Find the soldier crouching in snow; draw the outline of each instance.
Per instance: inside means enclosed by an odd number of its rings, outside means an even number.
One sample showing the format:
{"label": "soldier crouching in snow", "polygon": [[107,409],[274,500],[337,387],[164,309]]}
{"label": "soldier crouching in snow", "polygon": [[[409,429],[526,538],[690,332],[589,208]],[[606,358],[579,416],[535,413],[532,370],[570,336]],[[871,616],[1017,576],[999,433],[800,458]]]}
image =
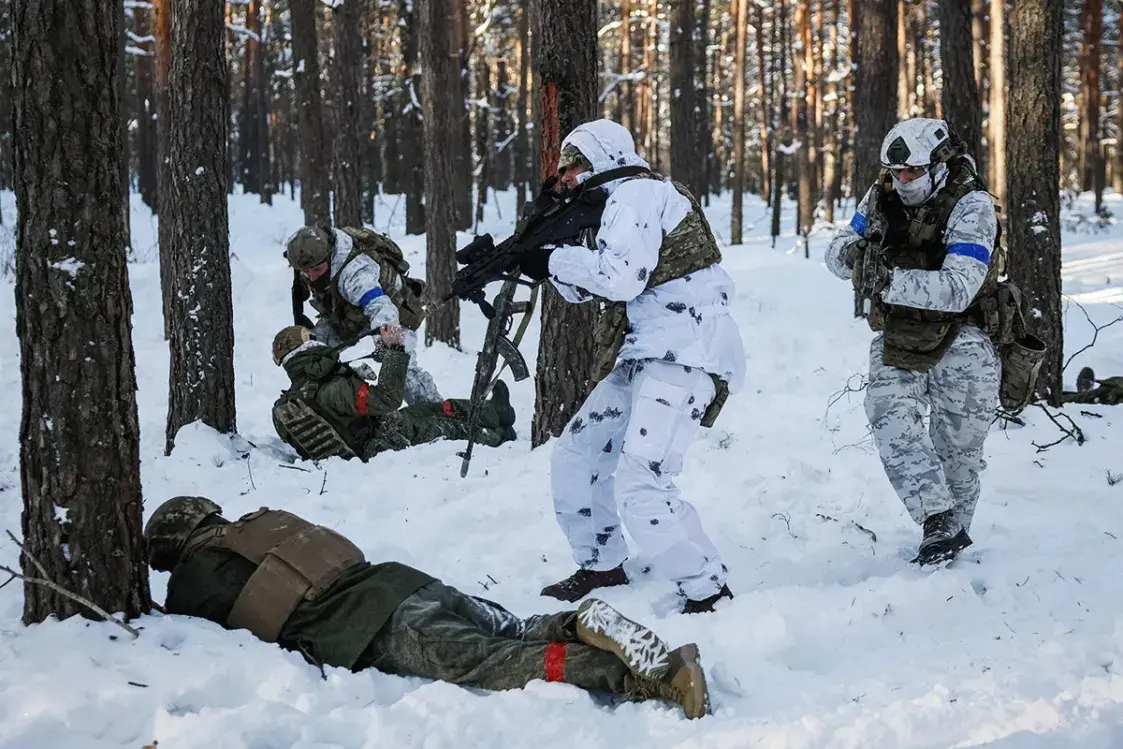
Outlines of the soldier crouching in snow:
{"label": "soldier crouching in snow", "polygon": [[627,619],[603,602],[589,599],[577,610],[520,619],[495,603],[464,594],[422,572],[397,562],[368,563],[360,549],[339,534],[283,511],[264,508],[232,523],[221,516],[221,507],[204,497],[174,497],[157,508],[144,529],[151,567],[169,573],[165,612],[201,617],[231,629],[247,629],[258,638],[301,653],[310,663],[359,670],[374,668],[390,674],[425,677],[490,690],[518,689],[535,679],[573,684],[586,690],[612,693],[631,699],[666,699],[680,704],[689,718],[703,717],[709,710],[705,677],[693,643],[672,650],[650,630]]}
{"label": "soldier crouching in snow", "polygon": [[[331,229],[307,225],[294,233],[286,242],[285,257],[296,273],[294,294],[302,293],[320,314],[311,334],[317,340],[332,345],[348,342],[385,323],[400,324],[404,329],[404,344],[410,356],[406,380],[405,400],[407,404],[437,403],[442,400],[432,375],[420,367],[416,360],[417,330],[424,317],[421,299],[423,282],[407,277],[409,266],[398,246],[387,237],[364,228]],[[381,360],[381,351],[376,345],[376,358]]]}
{"label": "soldier crouching in snow", "polygon": [[617,503],[629,532],[659,573],[675,581],[685,599],[684,613],[708,612],[721,597],[733,597],[726,583],[727,570],[693,506],[683,500],[674,480],[682,469],[684,453],[697,436],[699,425],[711,426],[728,393],[738,391],[744,378],[745,357],[739,331],[728,310],[735,285],[719,264],[722,255],[700,207],[686,189],[652,173],[635,151],[632,135],[617,123],[601,120],[578,126],[563,142],[559,169],[563,184],[571,189],[595,175],[603,178],[615,169],[627,175],[602,184],[608,196],[593,251],[583,246],[546,247],[532,252],[520,270],[537,281],[549,277],[567,302],[608,301],[596,332],[598,383],[553,448],[551,471],[555,514],[570,543],[579,569],[571,576],[542,590],[543,595],[574,602],[599,587],[627,584],[623,564],[628,554]]}
{"label": "soldier crouching in snow", "polygon": [[[316,460],[332,456],[358,457],[365,461],[386,450],[399,450],[440,439],[467,440],[469,434],[471,402],[453,399],[399,409],[405,388],[409,356],[402,345],[402,329],[395,325],[383,324],[379,335],[384,360],[377,383],[372,385],[346,364],[340,362],[337,350],[311,338],[307,327],[287,326],[274,337],[273,361],[284,368],[292,384],[273,405],[273,421],[279,436],[304,458]],[[489,400],[481,404],[477,415],[476,440],[484,445],[497,446],[516,438],[513,428],[515,417],[506,383],[498,381]]]}
{"label": "soldier crouching in snow", "polygon": [[[849,226],[838,232],[826,255],[827,267],[844,280],[876,249],[867,238],[868,226],[885,225],[884,240],[868,322],[877,335],[871,344],[869,385],[864,402],[872,433],[889,480],[915,522],[924,528],[916,562],[924,564],[946,560],[973,542],[968,535],[980,490],[980,472],[984,469],[983,448],[999,397],[1000,369],[996,347],[987,333],[987,309],[993,309],[998,275],[998,227],[995,206],[970,157],[943,120],[917,118],[898,123],[884,138],[879,157],[885,170],[861,202]],[[878,205],[879,215],[872,215],[870,205]],[[923,425],[926,410],[931,423]]]}

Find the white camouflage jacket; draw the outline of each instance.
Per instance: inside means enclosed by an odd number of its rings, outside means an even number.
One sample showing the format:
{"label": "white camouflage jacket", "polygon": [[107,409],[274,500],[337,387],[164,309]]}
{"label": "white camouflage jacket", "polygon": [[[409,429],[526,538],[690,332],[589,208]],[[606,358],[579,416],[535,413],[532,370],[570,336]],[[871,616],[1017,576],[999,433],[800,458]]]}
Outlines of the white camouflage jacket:
{"label": "white camouflage jacket", "polygon": [[[881,294],[886,303],[916,308],[953,313],[962,312],[969,306],[985,280],[997,230],[997,221],[993,202],[988,192],[976,191],[964,195],[952,209],[944,236],[948,253],[941,268],[933,271],[892,269],[890,282]],[[866,226],[866,213],[870,196],[869,190],[860,203],[850,224],[837,232],[825,256],[826,265],[833,274],[845,280],[851,279],[851,271],[845,264],[846,249],[863,236]],[[942,185],[937,185],[934,195]]]}
{"label": "white camouflage jacket", "polygon": [[[594,296],[626,303],[631,332],[626,336],[618,360],[657,359],[703,369],[726,380],[732,393],[742,388],[745,372],[745,355],[739,330],[728,310],[736,289],[730,277],[718,264],[650,289],[644,289],[649,272],[656,266],[663,239],[690,213],[691,205],[668,181],[643,179],[609,181],[604,187],[609,195],[593,251],[581,246],[559,246],[551,255],[549,265],[551,280],[569,302],[586,302]],[[622,166],[649,166],[635,152],[632,137],[622,126],[607,120],[597,120],[574,129],[562,145],[575,145],[592,164],[588,176]]]}
{"label": "white camouflage jacket", "polygon": [[343,267],[353,248],[352,238],[343,231],[333,229],[335,244],[331,259],[330,275],[332,279],[338,279],[338,286],[340,294],[344,300],[361,308],[370,323],[372,329],[376,329],[384,323],[399,323],[398,310],[380,285],[381,271],[380,265],[365,254],[360,254]]}

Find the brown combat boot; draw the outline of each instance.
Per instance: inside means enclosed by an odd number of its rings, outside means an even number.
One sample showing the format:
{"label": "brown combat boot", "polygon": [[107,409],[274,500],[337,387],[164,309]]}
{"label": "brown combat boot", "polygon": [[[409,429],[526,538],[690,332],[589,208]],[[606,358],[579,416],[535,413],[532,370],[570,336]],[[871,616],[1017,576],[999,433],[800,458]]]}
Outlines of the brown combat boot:
{"label": "brown combat boot", "polygon": [[635,673],[646,678],[661,679],[667,675],[670,663],[668,646],[652,630],[625,617],[618,611],[599,599],[588,599],[580,605],[577,615],[576,633],[579,640],[585,644],[615,654]]}
{"label": "brown combat boot", "polygon": [[615,568],[605,571],[599,571],[580,569],[567,578],[547,586],[541,591],[541,595],[550,597],[569,602],[574,602],[582,598],[597,588],[608,587],[628,584],[628,580],[622,564]]}
{"label": "brown combat boot", "polygon": [[650,678],[637,674],[625,678],[629,697],[640,699],[663,699],[675,702],[681,706],[689,719],[696,719],[708,715],[710,709],[708,692],[704,672],[700,664],[697,645],[692,643],[680,647],[669,653],[669,668],[665,677],[661,679]]}

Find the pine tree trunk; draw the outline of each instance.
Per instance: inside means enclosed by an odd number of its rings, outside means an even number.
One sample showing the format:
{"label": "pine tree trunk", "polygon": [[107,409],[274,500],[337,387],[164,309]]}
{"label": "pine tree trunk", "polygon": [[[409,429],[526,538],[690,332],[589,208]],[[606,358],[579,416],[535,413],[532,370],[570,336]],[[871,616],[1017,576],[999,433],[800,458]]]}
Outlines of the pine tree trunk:
{"label": "pine tree trunk", "polygon": [[[169,115],[168,88],[173,55],[172,38],[173,0],[153,0],[154,5],[156,66],[155,75],[155,86],[157,117],[157,191],[156,196],[157,214],[162,217],[170,212],[168,197],[170,189],[165,189],[170,180],[170,162],[169,139],[171,120]],[[158,236],[162,305],[165,339],[169,339],[172,317],[172,300],[175,293],[172,261],[169,253],[172,243],[170,221],[160,220],[158,224]]]}
{"label": "pine tree trunk", "polygon": [[988,145],[988,159],[989,173],[988,186],[990,190],[998,199],[999,204],[1004,208],[1007,183],[1006,168],[1007,159],[1005,111],[1006,103],[1006,66],[1003,0],[990,0],[990,51],[989,74],[990,93]]}
{"label": "pine tree trunk", "polygon": [[711,0],[702,0],[701,11],[696,23],[695,58],[699,71],[696,79],[695,110],[696,154],[697,162],[692,189],[698,200],[709,206],[709,197],[710,173],[713,167],[714,155],[715,150],[710,128],[710,108],[711,90],[709,82],[709,60]]}
{"label": "pine tree trunk", "polygon": [[423,104],[422,87],[422,78],[417,58],[420,34],[420,22],[415,0],[400,0],[399,11],[400,46],[402,57],[402,72],[405,90],[397,99],[398,107],[392,116],[399,119],[400,146],[398,150],[406,195],[406,234],[416,235],[425,233],[426,215],[424,202],[425,190],[424,142],[422,112],[418,102]]}
{"label": "pine tree trunk", "polygon": [[292,31],[292,45],[295,87],[295,103],[300,145],[300,162],[301,204],[306,225],[327,225],[331,221],[329,176],[330,156],[325,138],[323,106],[320,87],[320,69],[317,36],[316,0],[290,0]]}
{"label": "pine tree trunk", "polygon": [[[838,198],[837,190],[839,158],[838,148],[839,136],[837,131],[840,102],[840,90],[834,74],[838,67],[838,38],[839,4],[838,0],[830,0],[826,5],[826,12],[824,16],[823,33],[830,51],[829,62],[823,63],[828,72],[826,85],[828,90],[824,101],[830,99],[829,109],[825,105],[823,134],[824,138],[823,156],[824,219],[831,224],[835,219],[835,203]],[[822,54],[826,58],[826,49]]]}
{"label": "pine tree trunk", "polygon": [[1116,135],[1114,168],[1113,173],[1113,190],[1118,194],[1123,194],[1123,37],[1117,44],[1116,54],[1117,58],[1116,87],[1119,93],[1116,106]]}
{"label": "pine tree trunk", "polygon": [[733,136],[733,172],[731,230],[730,245],[740,245],[743,241],[742,231],[743,217],[743,195],[745,188],[745,85],[747,34],[747,13],[749,0],[736,0],[736,31],[734,51]]}
{"label": "pine tree trunk", "polygon": [[[971,14],[971,27],[974,73],[981,111],[989,107],[989,98],[986,90],[987,78],[986,72],[988,63],[986,18],[987,0],[970,0]],[[981,175],[989,175],[989,158],[988,153],[990,149],[988,124],[984,112],[980,111],[980,146],[975,155],[978,170]],[[981,142],[985,139],[989,142],[985,145]]]}
{"label": "pine tree trunk", "polygon": [[[534,64],[541,81],[540,117],[537,124],[541,139],[539,157],[540,178],[555,174],[562,140],[574,127],[599,117],[596,42],[597,25],[596,0],[539,0],[540,37],[536,38]],[[587,393],[594,354],[591,335],[596,319],[596,304],[567,304],[550,284],[545,283],[541,322],[541,334],[536,373],[536,399],[532,430],[532,445],[536,447],[557,436],[579,407]]]}
{"label": "pine tree trunk", "polygon": [[518,130],[514,143],[514,171],[513,175],[516,185],[516,211],[521,211],[527,197],[526,186],[532,180],[529,164],[529,143],[530,137],[526,127],[530,78],[529,56],[530,46],[529,33],[530,9],[527,3],[523,3],[520,10],[519,21],[519,84],[516,125]]}
{"label": "pine tree trunk", "polygon": [[814,82],[811,76],[813,69],[811,35],[811,0],[798,0],[796,12],[796,28],[800,42],[799,53],[793,60],[796,77],[797,115],[797,138],[800,143],[797,155],[799,206],[798,226],[800,235],[804,238],[805,256],[809,255],[808,238],[814,222],[813,163],[814,138],[810,125],[813,114],[810,110],[814,97]]}
{"label": "pine tree trunk", "polygon": [[[454,10],[454,0],[419,0],[416,5],[419,17],[424,150],[425,228],[427,249],[426,269],[429,294],[436,295],[451,287],[458,268],[455,258],[456,224],[454,197],[454,166],[448,156],[456,148],[458,137],[458,118],[463,110],[463,102],[457,82],[458,70],[456,58],[449,53],[453,49],[448,20]],[[426,342],[441,341],[455,348],[460,346],[459,301],[455,299],[429,313],[426,325]]]}
{"label": "pine tree trunk", "polygon": [[772,118],[770,96],[765,84],[767,76],[764,23],[764,8],[754,2],[755,14],[755,34],[758,76],[758,81],[761,91],[759,99],[760,107],[760,164],[761,198],[766,205],[770,203],[771,189],[771,173],[770,160],[771,142],[769,124]]}
{"label": "pine tree trunk", "polygon": [[977,158],[981,148],[981,104],[974,74],[973,50],[970,29],[970,10],[971,0],[939,0],[940,50],[943,76],[942,97],[944,118],[954,127],[966,145],[968,153]]}
{"label": "pine tree trunk", "polygon": [[671,92],[670,115],[670,174],[673,179],[687,186],[694,186],[698,162],[695,107],[694,58],[694,35],[695,27],[694,0],[673,0],[670,13],[670,88]]}
{"label": "pine tree trunk", "polygon": [[492,105],[495,115],[494,138],[497,151],[492,157],[490,182],[495,190],[506,190],[512,184],[512,170],[514,147],[512,127],[509,102],[512,91],[508,77],[507,59],[499,57],[496,61],[496,80]]}
{"label": "pine tree trunk", "polygon": [[335,226],[362,226],[362,169],[359,144],[359,130],[362,112],[359,83],[362,55],[362,43],[360,25],[362,21],[362,8],[359,0],[345,0],[334,6],[332,21],[334,53],[333,59],[334,105],[335,127],[331,139],[333,146],[332,161],[334,197],[333,211]]}
{"label": "pine tree trunk", "polygon": [[254,107],[253,139],[256,147],[252,157],[258,184],[261,203],[272,205],[272,195],[276,188],[272,178],[270,158],[269,103],[269,80],[266,76],[265,60],[267,52],[261,13],[262,0],[252,0],[249,18],[250,30],[259,35],[259,40],[249,40],[252,51]]}
{"label": "pine tree trunk", "polygon": [[[621,27],[620,32],[620,50],[618,72],[620,76],[630,75],[633,69],[632,52],[631,0],[620,0]],[[635,120],[635,105],[634,88],[631,81],[624,80],[618,83],[616,92],[617,108],[617,121],[625,128],[631,130],[632,124]]]}
{"label": "pine tree trunk", "polygon": [[228,158],[227,154],[228,72],[224,54],[225,27],[222,8],[207,0],[177,0],[172,36],[176,52],[169,89],[170,145],[170,212],[161,218],[172,226],[171,256],[177,292],[172,308],[170,381],[165,453],[171,453],[178,430],[197,419],[223,434],[236,431],[233,353],[234,348],[227,202]]}
{"label": "pine tree trunk", "polygon": [[907,0],[896,0],[897,6],[896,22],[897,26],[896,36],[897,54],[899,63],[897,69],[897,95],[898,119],[906,119],[911,116],[910,101],[910,89],[915,92],[916,72],[916,60],[912,54],[913,48],[909,44],[908,5]]}
{"label": "pine tree trunk", "polygon": [[875,180],[879,169],[879,156],[881,141],[897,120],[896,71],[898,67],[897,44],[892,32],[896,27],[897,0],[870,0],[863,3],[859,14],[858,57],[852,107],[856,123],[854,141],[855,178],[854,193],[859,199]]}
{"label": "pine tree trunk", "polygon": [[[14,184],[17,204],[15,301],[23,401],[19,435],[23,539],[26,551],[42,564],[47,578],[109,611],[136,617],[150,608],[148,573],[143,541],[135,362],[131,333],[132,303],[127,271],[125,154],[122,137],[122,6],[86,0],[70,0],[64,3],[19,3],[12,17],[11,69],[13,126],[20,137],[14,144]],[[27,583],[24,587],[24,624],[91,613],[46,587]],[[21,555],[22,570],[31,577],[44,577],[27,556]]]}
{"label": "pine tree trunk", "polygon": [[469,97],[471,31],[468,13],[468,0],[452,0],[452,13],[443,20],[447,24],[451,18],[453,35],[450,40],[449,50],[459,58],[459,71],[452,81],[456,96],[448,98],[448,103],[455,106],[454,120],[457,136],[451,150],[454,168],[453,179],[455,218],[455,229],[466,230],[472,226],[473,211],[472,190],[473,180],[471,114],[467,101]]}
{"label": "pine tree trunk", "polygon": [[[156,211],[157,189],[156,119],[154,81],[155,44],[147,42],[134,42],[135,46],[146,51],[147,55],[134,57],[136,76],[137,112],[137,176],[138,190],[144,203]],[[136,36],[143,38],[151,35],[149,9],[142,7],[133,9]]]}
{"label": "pine tree trunk", "polygon": [[[0,75],[0,189],[12,189],[12,128],[11,115],[13,94],[10,75]],[[0,2],[0,60],[11,61],[11,52],[12,7],[10,2]],[[3,225],[3,217],[0,211],[0,225]],[[0,267],[0,274],[6,272],[6,268]]]}
{"label": "pine tree trunk", "polygon": [[1080,66],[1082,98],[1084,107],[1080,119],[1081,163],[1081,174],[1082,190],[1095,192],[1095,207],[1098,214],[1102,206],[1104,183],[1100,121],[1101,86],[1100,79],[1102,25],[1102,0],[1084,0],[1081,19],[1082,35]]}
{"label": "pine tree trunk", "polygon": [[916,20],[914,24],[917,54],[923,92],[922,108],[923,116],[930,118],[942,118],[943,114],[940,99],[937,95],[935,84],[933,56],[930,52],[928,41],[929,25],[927,13],[929,0],[925,0],[918,5]]}
{"label": "pine tree trunk", "polygon": [[1061,254],[1059,174],[1062,80],[1063,0],[1017,0],[1010,15],[1010,69],[1009,110],[1005,120],[1009,162],[1007,239],[1010,255],[1008,266],[1011,279],[1021,288],[1032,311],[1032,332],[1049,346],[1038,382],[1038,393],[1053,405],[1059,405],[1062,388],[1063,335],[1061,295]]}
{"label": "pine tree trunk", "polygon": [[[477,168],[476,173],[476,198],[475,221],[477,227],[484,217],[484,206],[487,202],[487,191],[490,178],[490,133],[491,127],[488,107],[473,105],[472,110],[475,116],[475,147]],[[490,87],[490,69],[486,57],[479,55],[476,65],[476,87],[478,94],[477,100],[486,101],[486,95]]]}

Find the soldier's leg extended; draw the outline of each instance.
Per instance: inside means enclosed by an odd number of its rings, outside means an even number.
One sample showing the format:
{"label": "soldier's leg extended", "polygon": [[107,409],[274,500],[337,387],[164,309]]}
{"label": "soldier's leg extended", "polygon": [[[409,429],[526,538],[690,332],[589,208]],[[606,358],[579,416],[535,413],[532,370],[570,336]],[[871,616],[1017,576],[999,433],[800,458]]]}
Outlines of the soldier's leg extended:
{"label": "soldier's leg extended", "polygon": [[[600,572],[612,570],[622,564],[629,552],[622,533],[614,495],[614,476],[631,407],[629,372],[633,367],[633,363],[623,363],[595,387],[555,444],[551,457],[551,488],[556,517],[571,546],[574,560],[581,569]],[[565,600],[577,600],[570,595]]]}
{"label": "soldier's leg extended", "polygon": [[462,601],[463,594],[437,582],[421,589],[402,603],[373,642],[374,666],[384,672],[425,677],[478,688],[500,690],[519,688],[536,679],[569,683],[588,690],[627,694],[628,686],[624,680],[632,675],[627,665],[612,653],[570,639],[562,641],[527,640],[498,635],[486,622],[482,627],[476,616],[466,617],[460,612],[466,607],[477,608]]}
{"label": "soldier's leg extended", "polygon": [[[368,459],[381,452],[389,450],[399,450],[440,439],[465,440],[469,437],[471,403],[465,400],[446,400],[438,403],[410,406],[383,417],[364,449],[364,457]],[[481,405],[475,430],[476,443],[496,447],[515,438],[512,426],[515,416],[507,401],[507,386],[500,381],[495,388],[491,399]]]}
{"label": "soldier's leg extended", "polygon": [[882,463],[891,484],[915,522],[921,525],[927,517],[952,509],[954,504],[944,472],[943,464],[923,421],[929,402],[929,374],[885,366],[882,359],[883,345],[881,336],[877,336],[870,347],[870,379],[865,398],[865,410]]}
{"label": "soldier's leg extended", "polygon": [[727,573],[718,551],[704,530],[697,512],[692,505],[683,500],[675,479],[682,470],[684,454],[696,437],[702,417],[715,392],[713,381],[703,370],[660,361],[646,361],[635,369],[630,387],[631,410],[616,476],[616,491],[621,503],[624,520],[629,532],[644,552],[651,557],[656,572],[677,582],[682,593],[692,600],[705,599],[719,592],[726,582]]}
{"label": "soldier's leg extended", "polygon": [[403,340],[406,351],[410,354],[407,370],[404,400],[408,406],[431,403],[440,403],[442,397],[432,375],[419,366],[417,354],[417,332],[403,328]]}
{"label": "soldier's leg extended", "polygon": [[975,328],[964,328],[957,340],[930,373],[928,390],[931,407],[930,431],[933,444],[942,463],[947,483],[960,525],[969,532],[980,491],[980,473],[986,468],[983,456],[984,443],[993,419],[998,399],[1000,373],[997,354],[991,340]]}

